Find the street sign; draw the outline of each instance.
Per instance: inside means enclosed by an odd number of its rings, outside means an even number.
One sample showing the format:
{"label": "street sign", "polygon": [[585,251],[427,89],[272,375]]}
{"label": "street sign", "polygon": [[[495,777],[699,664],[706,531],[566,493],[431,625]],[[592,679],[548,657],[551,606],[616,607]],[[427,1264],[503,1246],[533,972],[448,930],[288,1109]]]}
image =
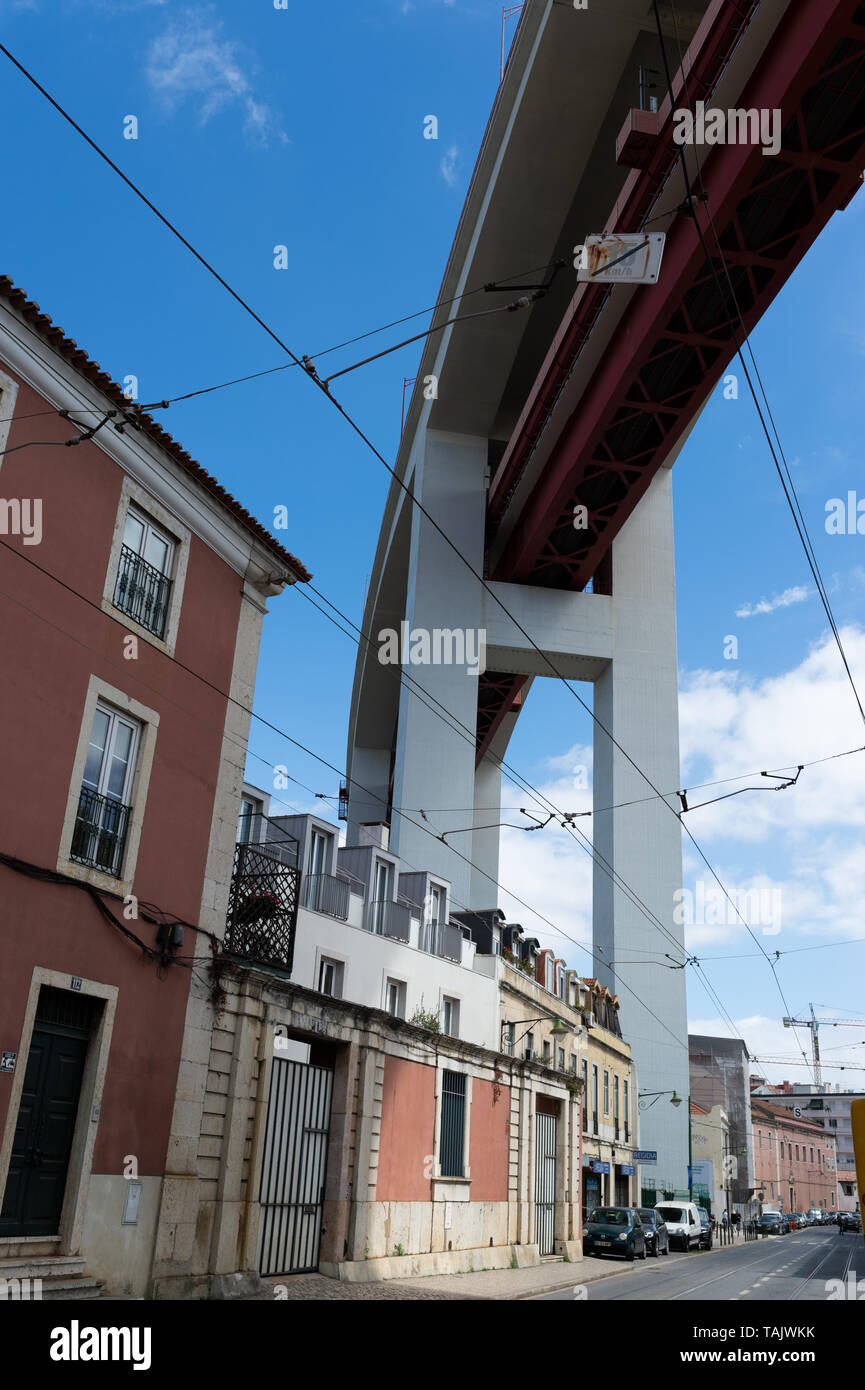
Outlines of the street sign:
{"label": "street sign", "polygon": [[636,1163],[656,1163],[658,1156],[657,1151],[639,1150],[634,1150],[632,1156]]}
{"label": "street sign", "polygon": [[574,247],[574,265],[578,272],[578,282],[640,284],[654,284],[658,279],[666,234],[630,233],[606,233],[587,236],[585,243]]}

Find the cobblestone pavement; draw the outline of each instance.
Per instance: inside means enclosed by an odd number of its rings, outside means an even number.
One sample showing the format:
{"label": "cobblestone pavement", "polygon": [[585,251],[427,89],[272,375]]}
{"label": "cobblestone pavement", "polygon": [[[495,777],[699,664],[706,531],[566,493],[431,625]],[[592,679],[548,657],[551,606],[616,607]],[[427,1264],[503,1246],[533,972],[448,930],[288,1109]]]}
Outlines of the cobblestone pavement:
{"label": "cobblestone pavement", "polygon": [[410,1285],[386,1281],[367,1283],[343,1282],[316,1274],[307,1274],[263,1280],[262,1292],[249,1301],[318,1300],[364,1300],[369,1301],[392,1300],[461,1300],[467,1297],[484,1296],[425,1289],[416,1289]]}
{"label": "cobblestone pavement", "polygon": [[315,1274],[275,1277],[264,1279],[262,1292],[254,1297],[254,1301],[345,1299],[375,1300],[458,1299],[508,1300],[535,1296],[540,1292],[556,1289],[581,1287],[590,1282],[622,1272],[617,1262],[612,1264],[593,1258],[586,1258],[573,1263],[552,1261],[520,1269],[479,1270],[460,1274],[419,1276],[404,1281],[392,1280],[363,1283],[342,1282]]}

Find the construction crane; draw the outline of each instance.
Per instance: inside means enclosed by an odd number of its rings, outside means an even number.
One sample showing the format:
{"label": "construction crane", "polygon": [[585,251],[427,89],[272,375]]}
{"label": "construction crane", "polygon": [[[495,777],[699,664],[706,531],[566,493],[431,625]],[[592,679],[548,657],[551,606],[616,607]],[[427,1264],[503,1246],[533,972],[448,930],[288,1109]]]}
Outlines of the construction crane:
{"label": "construction crane", "polygon": [[813,1065],[814,1079],[815,1083],[819,1088],[822,1084],[818,1032],[820,1026],[865,1026],[865,1019],[818,1019],[815,1014],[813,1004],[809,1004],[811,1019],[800,1019],[786,1017],[782,1020],[784,1027],[804,1026],[810,1029],[812,1038]]}

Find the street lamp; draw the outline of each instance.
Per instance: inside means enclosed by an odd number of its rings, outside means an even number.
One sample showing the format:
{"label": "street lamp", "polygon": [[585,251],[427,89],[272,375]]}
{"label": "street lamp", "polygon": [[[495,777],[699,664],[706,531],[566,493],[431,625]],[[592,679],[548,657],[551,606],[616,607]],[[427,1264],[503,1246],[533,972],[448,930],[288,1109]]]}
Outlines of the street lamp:
{"label": "street lamp", "polygon": [[[638,1106],[642,1111],[652,1107],[661,1096],[670,1096],[670,1102],[674,1107],[678,1107],[682,1103],[682,1099],[674,1088],[674,1091],[642,1092],[638,1093]],[[643,1105],[639,1103],[643,1098],[654,1097],[649,1105]]]}
{"label": "street lamp", "polygon": [[[501,1026],[501,1035],[502,1051],[504,1051],[504,1033],[506,1028],[533,1024],[539,1022],[549,1022],[549,1014],[534,1018],[519,1020],[503,1020]],[[556,1017],[551,1030],[551,1036],[557,1038],[565,1035],[571,1031],[568,1026],[560,1017]],[[527,1034],[528,1029],[519,1038],[514,1040],[512,1044],[514,1050]]]}
{"label": "street lamp", "polygon": [[[674,1088],[672,1091],[642,1092],[638,1094],[638,1109],[645,1110],[652,1107],[661,1096],[669,1096],[670,1104],[677,1108],[682,1104],[683,1099]],[[688,1164],[688,1189],[689,1201],[693,1199],[692,1150],[692,1134],[690,1110],[690,1095],[688,1101],[688,1145],[689,1149]],[[641,1104],[643,1100],[652,1097],[648,1105]]]}

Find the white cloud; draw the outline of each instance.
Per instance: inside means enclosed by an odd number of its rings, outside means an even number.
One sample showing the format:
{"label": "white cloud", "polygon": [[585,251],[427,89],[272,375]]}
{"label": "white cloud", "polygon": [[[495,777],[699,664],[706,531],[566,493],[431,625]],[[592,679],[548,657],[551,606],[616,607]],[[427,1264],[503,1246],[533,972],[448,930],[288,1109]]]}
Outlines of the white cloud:
{"label": "white cloud", "polygon": [[440,161],[440,171],[447,184],[452,187],[456,185],[457,179],[457,174],[456,167],[459,156],[459,151],[457,145],[451,145]]}
{"label": "white cloud", "polygon": [[194,100],[198,106],[198,120],[202,126],[219,112],[237,105],[243,112],[245,132],[258,143],[265,144],[271,137],[286,142],[286,137],[273,110],[255,97],[250,77],[243,68],[237,42],[222,37],[222,23],[187,9],[161,34],[151,43],[147,56],[145,71],[150,86],[167,111],[174,112],[187,101]]}
{"label": "white cloud", "polygon": [[795,586],[785,590],[771,599],[762,599],[755,604],[746,603],[740,608],[736,610],[736,617],[743,619],[758,615],[770,614],[780,608],[786,608],[804,601],[813,592],[806,586]]}
{"label": "white cloud", "polygon": [[[806,767],[797,785],[785,791],[763,790],[779,783],[760,777],[760,769],[776,771],[864,745],[862,725],[833,640],[827,636],[790,670],[758,680],[728,671],[683,673],[680,680],[680,733],[684,787],[718,781],[724,784],[688,792],[691,806],[745,787],[761,788],[692,810],[685,820],[768,955],[818,940],[835,941],[865,936],[862,910],[865,888],[865,752]],[[541,915],[581,942],[591,945],[592,864],[588,853],[560,827],[533,832],[503,829],[499,879],[534,908],[534,913],[501,894],[501,905],[511,920],[519,921],[584,973],[589,957],[549,929]],[[683,886],[693,894],[694,913],[685,931],[687,949],[698,954],[724,945],[758,959],[742,963],[749,973],[761,965],[758,946],[722,897],[709,897],[718,887],[685,837]],[[546,758],[541,790],[562,812],[591,809],[591,748],[577,743],[562,754]],[[865,632],[852,626],[841,632],[852,668],[865,689]],[[505,784],[502,800],[505,807],[534,806],[530,797]],[[577,819],[573,826],[591,838],[592,818]],[[659,934],[650,941],[663,954],[670,946]],[[616,865],[625,882],[630,882],[629,865]],[[519,822],[518,812],[508,811],[501,819]],[[576,767],[588,768],[588,787],[582,774],[574,776]],[[700,879],[703,907],[697,911]],[[670,928],[676,929],[670,904]],[[490,906],[496,891],[490,884]]]}

